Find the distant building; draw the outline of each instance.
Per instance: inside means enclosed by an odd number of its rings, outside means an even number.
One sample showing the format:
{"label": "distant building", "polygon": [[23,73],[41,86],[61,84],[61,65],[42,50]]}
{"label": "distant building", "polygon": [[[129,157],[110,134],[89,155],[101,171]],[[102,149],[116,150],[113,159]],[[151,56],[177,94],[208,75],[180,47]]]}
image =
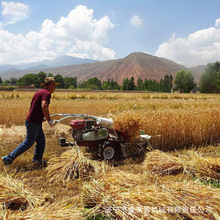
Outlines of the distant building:
{"label": "distant building", "polygon": [[171,93],[180,93],[180,89],[178,88],[172,87],[171,89]]}
{"label": "distant building", "polygon": [[198,88],[194,88],[194,89],[189,92],[191,93],[200,93],[200,89]]}

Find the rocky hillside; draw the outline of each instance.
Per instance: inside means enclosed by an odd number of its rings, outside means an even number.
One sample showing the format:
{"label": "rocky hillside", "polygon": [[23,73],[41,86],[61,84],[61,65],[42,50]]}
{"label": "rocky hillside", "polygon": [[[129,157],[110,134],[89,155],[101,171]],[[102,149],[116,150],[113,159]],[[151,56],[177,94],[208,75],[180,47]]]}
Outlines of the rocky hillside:
{"label": "rocky hillside", "polygon": [[51,68],[16,71],[10,71],[6,73],[0,75],[4,80],[12,77],[19,78],[25,74],[30,73],[38,73],[42,71],[46,73],[51,73],[55,75],[60,74],[64,76],[68,76],[77,77],[78,82],[82,82],[92,77],[96,77],[102,81],[112,79],[121,85],[125,78],[129,78],[134,77],[136,82],[137,78],[146,79],[154,79],[158,81],[162,78],[167,74],[175,76],[175,74],[179,71],[187,68],[183,66],[169,60],[150,55],[145,53],[135,52],[125,57],[125,58],[99,62],[65,66]]}

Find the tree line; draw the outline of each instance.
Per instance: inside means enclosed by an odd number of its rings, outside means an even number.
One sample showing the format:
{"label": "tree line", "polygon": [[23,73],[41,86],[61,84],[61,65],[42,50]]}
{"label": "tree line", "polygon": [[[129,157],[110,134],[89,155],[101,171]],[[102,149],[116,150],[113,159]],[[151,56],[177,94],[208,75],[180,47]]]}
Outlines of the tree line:
{"label": "tree line", "polygon": [[9,80],[3,82],[0,76],[0,85],[3,86],[27,86],[34,85],[34,87],[39,88],[41,87],[40,83],[44,82],[46,77],[54,77],[56,81],[60,83],[59,88],[71,89],[75,89],[77,86],[77,78],[75,77],[63,77],[62,75],[58,74],[54,76],[51,73],[47,74],[41,71],[37,74],[30,73],[25,75],[18,79],[14,78],[14,77]]}
{"label": "tree line", "polygon": [[[167,92],[171,92],[173,78],[170,74],[170,76],[166,75],[163,80],[162,78],[159,83],[155,80],[149,80],[145,79],[144,82],[140,77],[137,81],[137,86],[135,83],[134,77],[128,78],[125,79],[122,86],[121,86],[116,82],[113,79],[101,82],[98,78],[94,77],[87,80],[79,84],[76,77],[64,77],[58,74],[54,76],[55,80],[60,83],[57,88],[70,89],[77,89],[100,90],[139,90]],[[34,87],[39,88],[41,87],[40,83],[44,82],[44,81],[47,76],[53,76],[53,74],[47,74],[43,72],[39,72],[38,74],[25,74],[22,78],[17,79],[13,77],[11,80],[7,80],[3,82],[0,77],[0,86],[14,86],[16,85],[21,86],[27,86],[34,85]]]}
{"label": "tree line", "polygon": [[[63,77],[62,75],[58,74],[54,76],[56,81],[61,84],[57,88],[72,89],[78,89],[101,90],[122,90],[126,91],[130,90],[147,91],[171,92],[171,88],[176,87],[174,88],[179,89],[180,92],[187,93],[197,88],[193,75],[190,71],[182,70],[177,73],[175,79],[173,79],[172,75],[165,75],[165,77],[158,82],[155,80],[147,79],[143,80],[139,78],[135,84],[134,77],[126,78],[121,86],[116,82],[112,79],[105,81],[101,82],[98,78],[94,77],[87,80],[79,84],[76,77]],[[220,93],[220,62],[217,62],[213,64],[208,64],[206,71],[202,74],[199,86],[200,91],[206,93]],[[14,76],[11,80],[2,81],[0,76],[0,86],[11,86],[15,85],[22,86],[28,86],[33,84],[37,88],[41,88],[40,83],[44,82],[45,78],[48,76],[53,76],[51,73],[47,74],[41,71],[37,74],[27,74],[17,80]]]}

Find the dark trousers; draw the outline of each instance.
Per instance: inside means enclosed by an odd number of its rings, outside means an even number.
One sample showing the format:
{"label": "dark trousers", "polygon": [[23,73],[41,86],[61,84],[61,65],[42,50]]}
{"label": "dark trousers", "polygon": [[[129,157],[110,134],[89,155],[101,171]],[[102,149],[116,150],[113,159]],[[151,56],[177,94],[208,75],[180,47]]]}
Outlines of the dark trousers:
{"label": "dark trousers", "polygon": [[28,121],[25,121],[26,129],[27,130],[26,137],[24,141],[24,142],[8,155],[9,157],[12,161],[17,157],[26,151],[33,146],[34,142],[36,142],[35,151],[33,159],[33,161],[41,161],[42,159],[45,147],[45,137],[42,128],[42,126],[40,125],[35,124]]}

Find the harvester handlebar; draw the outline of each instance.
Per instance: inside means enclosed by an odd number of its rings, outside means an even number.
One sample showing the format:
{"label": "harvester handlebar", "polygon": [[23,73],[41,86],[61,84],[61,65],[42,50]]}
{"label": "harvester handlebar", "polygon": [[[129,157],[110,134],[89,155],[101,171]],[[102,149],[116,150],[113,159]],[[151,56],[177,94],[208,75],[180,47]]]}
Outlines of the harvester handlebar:
{"label": "harvester handlebar", "polygon": [[60,116],[64,117],[58,120],[56,120],[56,124],[57,123],[64,120],[68,118],[82,118],[82,117],[87,119],[88,118],[89,118],[96,121],[98,124],[103,125],[107,127],[111,127],[113,124],[113,119],[104,118],[90,115],[82,114],[75,114],[61,113],[57,113],[50,116],[52,117],[56,116]]}
{"label": "harvester handlebar", "polygon": [[56,120],[57,123],[64,120],[68,118],[83,118],[81,117],[86,118],[88,118],[88,115],[82,114],[68,114],[64,113],[64,114],[57,113],[52,115],[51,114],[51,118],[55,116],[62,116],[62,118],[58,120]]}

